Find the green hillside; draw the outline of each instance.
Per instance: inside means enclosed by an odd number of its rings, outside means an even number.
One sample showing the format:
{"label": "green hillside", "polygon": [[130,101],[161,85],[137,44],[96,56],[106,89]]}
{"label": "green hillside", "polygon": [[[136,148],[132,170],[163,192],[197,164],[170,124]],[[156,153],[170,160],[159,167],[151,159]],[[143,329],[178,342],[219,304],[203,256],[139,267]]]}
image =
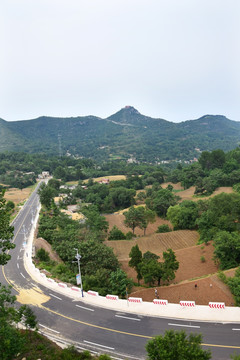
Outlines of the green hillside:
{"label": "green hillside", "polygon": [[240,137],[240,123],[230,120],[223,116],[217,115],[207,115],[198,119],[175,123],[161,119],[155,119],[141,114],[131,106],[127,106],[116,113],[105,119],[92,116],[68,118],[41,117],[31,120],[8,122],[0,119],[0,151],[21,151],[34,153],[41,152],[58,155],[59,149],[59,143],[61,143],[62,154],[70,153],[77,156],[90,157],[100,160],[106,160],[118,158],[127,159],[132,156],[138,160],[151,162],[165,160],[189,160],[199,156],[199,149],[202,151],[206,150],[210,151],[219,148],[228,151],[238,146]]}

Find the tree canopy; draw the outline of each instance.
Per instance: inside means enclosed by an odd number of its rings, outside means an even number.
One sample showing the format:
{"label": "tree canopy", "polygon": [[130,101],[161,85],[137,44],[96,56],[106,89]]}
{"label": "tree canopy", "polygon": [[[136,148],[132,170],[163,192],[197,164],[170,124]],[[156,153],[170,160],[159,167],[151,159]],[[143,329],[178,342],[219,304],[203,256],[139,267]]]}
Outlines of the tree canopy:
{"label": "tree canopy", "polygon": [[188,337],[184,331],[179,331],[167,330],[164,335],[160,335],[155,337],[147,343],[146,347],[148,358],[148,360],[207,360],[211,359],[211,352],[208,350],[202,350],[201,345],[202,338],[201,334],[190,334]]}

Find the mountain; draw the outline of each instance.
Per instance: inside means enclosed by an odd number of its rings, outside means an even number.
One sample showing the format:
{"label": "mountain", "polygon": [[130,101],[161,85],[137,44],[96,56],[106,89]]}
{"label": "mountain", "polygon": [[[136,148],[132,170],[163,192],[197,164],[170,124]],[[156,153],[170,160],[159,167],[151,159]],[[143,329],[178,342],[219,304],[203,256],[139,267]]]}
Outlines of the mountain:
{"label": "mountain", "polygon": [[179,123],[175,123],[162,119],[156,119],[140,114],[133,106],[127,106],[116,113],[105,119],[93,116],[69,118],[41,117],[32,120],[16,121],[8,122],[0,118],[0,152],[7,151],[39,152],[58,156],[60,149],[62,154],[69,153],[76,156],[91,157],[97,160],[106,160],[119,158],[126,159],[133,156],[136,160],[153,162],[164,160],[189,160],[200,155],[200,151],[220,149],[228,151],[238,146],[240,137],[240,122],[232,121],[221,115],[206,115],[196,120],[190,120]]}

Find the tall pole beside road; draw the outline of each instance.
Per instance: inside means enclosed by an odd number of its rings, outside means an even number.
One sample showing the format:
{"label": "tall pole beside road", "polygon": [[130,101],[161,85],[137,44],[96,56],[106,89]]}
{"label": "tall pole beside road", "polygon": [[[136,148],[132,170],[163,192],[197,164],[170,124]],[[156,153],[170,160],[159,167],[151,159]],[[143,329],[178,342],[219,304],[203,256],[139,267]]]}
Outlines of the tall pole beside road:
{"label": "tall pole beside road", "polygon": [[[78,286],[80,284],[81,287],[82,297],[84,296],[83,293],[82,279],[81,275],[80,262],[81,256],[78,252],[78,249],[74,248],[76,249],[73,249],[77,251],[77,253],[75,257],[77,259],[78,267],[79,272],[77,278],[77,282]],[[74,262],[76,262],[75,260]]]}

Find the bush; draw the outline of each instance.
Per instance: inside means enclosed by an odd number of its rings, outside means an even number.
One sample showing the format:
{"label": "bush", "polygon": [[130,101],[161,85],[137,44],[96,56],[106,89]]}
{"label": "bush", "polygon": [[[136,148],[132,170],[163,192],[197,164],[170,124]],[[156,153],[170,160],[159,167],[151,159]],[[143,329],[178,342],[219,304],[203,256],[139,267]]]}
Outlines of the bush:
{"label": "bush", "polygon": [[167,224],[162,224],[164,225],[160,225],[157,230],[156,233],[163,233],[170,232],[172,231]]}
{"label": "bush", "polygon": [[205,263],[206,261],[205,257],[203,256],[202,255],[200,259],[202,263]]}
{"label": "bush", "polygon": [[36,256],[40,261],[48,263],[50,260],[49,253],[42,248],[40,248],[37,252]]}
{"label": "bush", "polygon": [[108,240],[122,240],[126,239],[126,237],[124,233],[119,229],[118,229],[116,225],[115,224],[109,233]]}
{"label": "bush", "polygon": [[135,233],[134,235],[130,230],[129,232],[127,232],[125,236],[126,240],[130,240],[134,237],[136,237]]}

